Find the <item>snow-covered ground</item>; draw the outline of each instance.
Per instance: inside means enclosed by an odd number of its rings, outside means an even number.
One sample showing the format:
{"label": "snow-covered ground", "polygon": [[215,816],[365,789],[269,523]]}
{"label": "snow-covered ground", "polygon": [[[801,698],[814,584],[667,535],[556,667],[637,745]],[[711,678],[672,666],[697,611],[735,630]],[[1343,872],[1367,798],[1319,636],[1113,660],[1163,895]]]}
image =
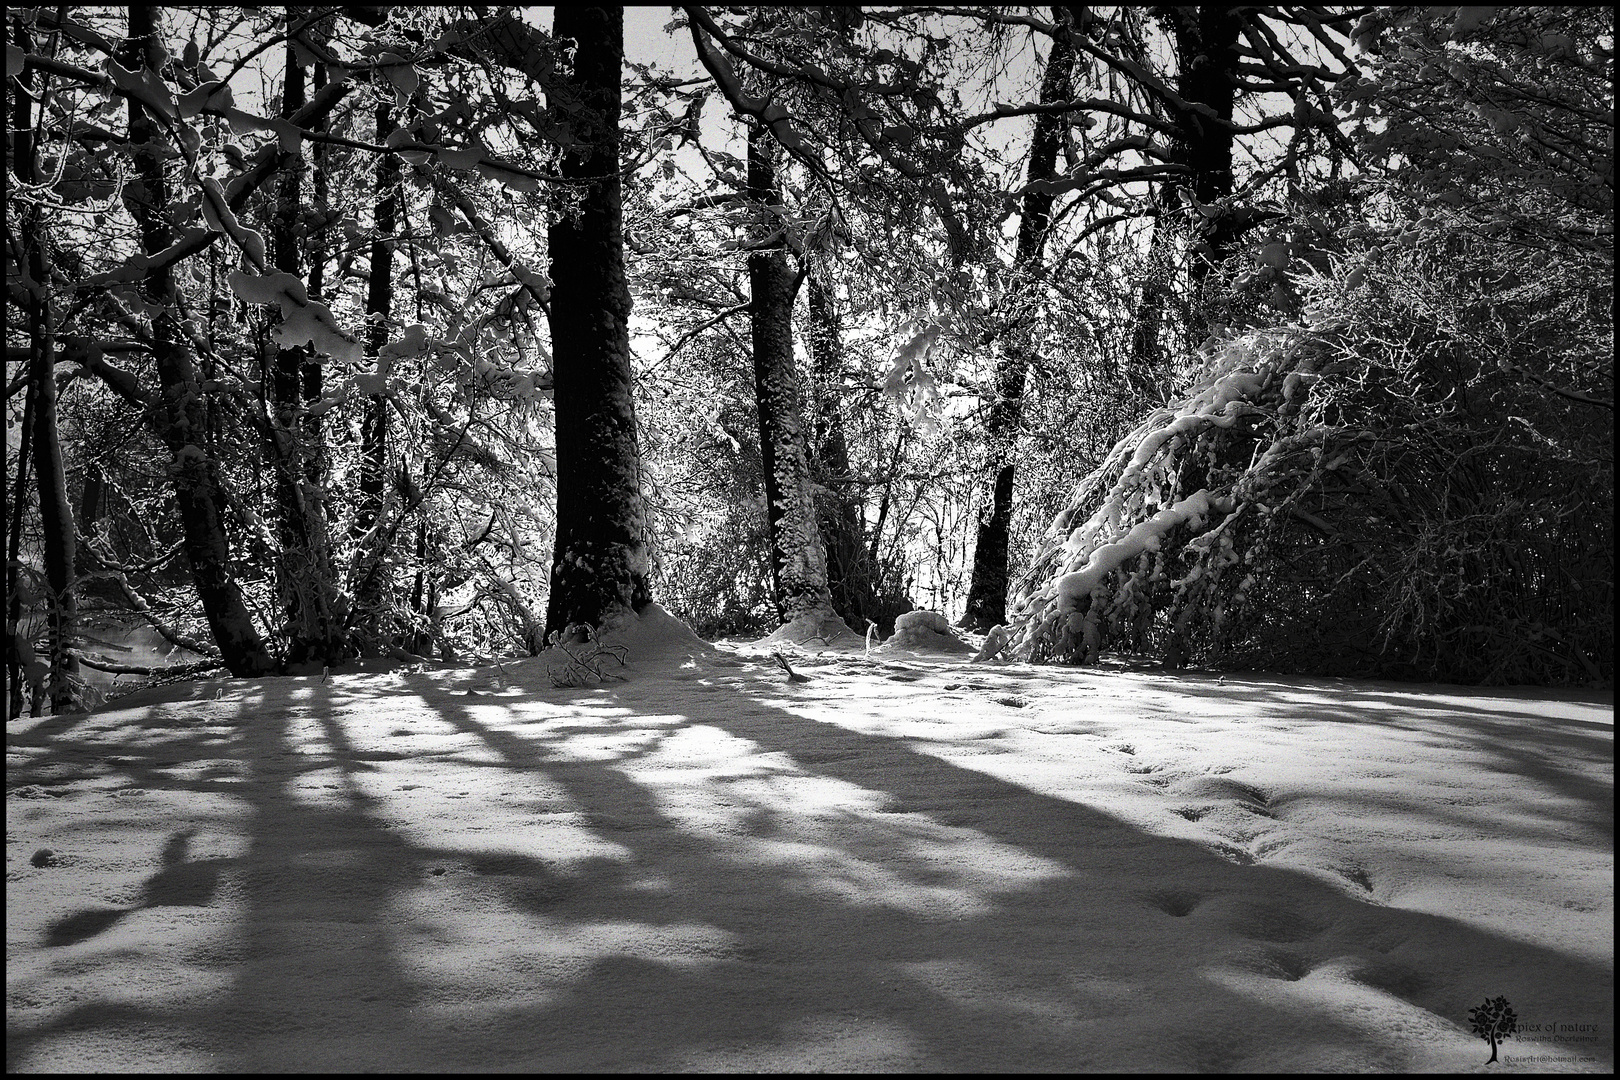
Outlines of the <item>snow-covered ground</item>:
{"label": "snow-covered ground", "polygon": [[[1613,710],[1612,695],[970,664],[964,656],[851,651],[789,657],[799,682],[755,649],[706,646],[654,612],[630,637],[624,680],[575,688],[547,657],[493,667],[193,683],[141,693],[92,714],[15,722],[7,733],[7,1070],[1277,1070],[1613,1071]],[[1520,1026],[1488,1068],[1489,1044],[1470,1031],[1469,1009],[1503,996]]]}

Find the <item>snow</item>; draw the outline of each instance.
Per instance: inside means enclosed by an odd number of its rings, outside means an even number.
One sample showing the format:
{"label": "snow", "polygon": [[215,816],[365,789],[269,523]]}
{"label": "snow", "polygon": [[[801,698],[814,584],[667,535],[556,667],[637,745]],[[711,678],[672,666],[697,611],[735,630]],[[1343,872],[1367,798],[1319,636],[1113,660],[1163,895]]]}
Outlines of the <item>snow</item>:
{"label": "snow", "polygon": [[1058,610],[1067,613],[1082,612],[1096,586],[1109,574],[1130,560],[1149,550],[1157,550],[1162,536],[1179,525],[1190,522],[1196,528],[1215,506],[1207,490],[1200,490],[1132,527],[1120,540],[1100,546],[1091,552],[1084,567],[1059,577],[1056,583]]}
{"label": "snow", "polygon": [[261,233],[242,224],[231,209],[226,194],[216,179],[206,176],[202,182],[203,193],[200,205],[208,228],[212,231],[228,235],[256,267],[264,267],[266,256],[265,244]]}
{"label": "snow", "polygon": [[829,609],[808,611],[791,618],[771,634],[751,643],[751,647],[763,649],[783,647],[814,652],[851,647],[859,642],[864,648],[864,638],[857,634],[839,617]]}
{"label": "snow", "polygon": [[[293,274],[276,272],[262,275],[233,270],[226,278],[234,293],[246,303],[262,304],[277,303],[280,307],[283,321],[274,328],[273,336],[278,345],[289,349],[309,342],[320,352],[341,362],[353,365],[361,362],[363,354],[360,342],[342,329],[329,308],[321,302],[309,300],[304,282]],[[394,345],[396,355],[408,355],[423,343],[418,325],[407,329],[404,339]],[[385,368],[388,357],[378,361]]]}
{"label": "snow", "polygon": [[[556,654],[477,668],[437,667],[187,683],[140,692],[96,712],[8,725],[7,1060],[8,1070],[864,1070],[1485,1071],[1489,1046],[1469,1031],[1467,1010],[1501,994],[1521,1019],[1495,1070],[1612,1072],[1613,695],[1045,667],[833,649],[794,658],[795,683],[759,649],[704,643],[656,606],[609,629],[600,643],[624,649],[604,683],[556,687]],[[1592,1033],[1546,1033],[1555,1024],[1596,1025]]]}
{"label": "snow", "polygon": [[895,633],[874,650],[886,653],[898,651],[953,654],[972,653],[975,649],[955,635],[944,613],[928,610],[914,610],[895,617]]}

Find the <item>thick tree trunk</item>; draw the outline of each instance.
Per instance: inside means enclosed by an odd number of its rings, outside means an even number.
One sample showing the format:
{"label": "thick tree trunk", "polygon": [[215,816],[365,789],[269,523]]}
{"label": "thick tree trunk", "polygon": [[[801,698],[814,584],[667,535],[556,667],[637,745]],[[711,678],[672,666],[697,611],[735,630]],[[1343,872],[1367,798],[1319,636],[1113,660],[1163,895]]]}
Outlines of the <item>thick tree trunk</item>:
{"label": "thick tree trunk", "polygon": [[[361,545],[353,590],[354,606],[349,622],[356,630],[368,653],[383,648],[385,612],[384,585],[388,573],[386,540],[379,526],[389,491],[389,404],[385,393],[369,395],[361,424],[361,460],[357,510],[353,533]],[[375,179],[374,236],[371,247],[366,309],[367,321],[365,355],[375,366],[386,342],[393,301],[393,257],[398,217],[399,160],[393,155],[384,155],[378,160]],[[395,127],[389,102],[379,101],[375,115],[377,142],[383,142]]]}
{"label": "thick tree trunk", "polygon": [[557,6],[553,36],[572,39],[576,47],[566,89],[583,107],[575,119],[576,145],[563,155],[561,172],[581,193],[579,207],[560,213],[548,231],[553,286],[549,316],[553,352],[557,471],[557,530],[546,619],[547,636],[577,623],[598,627],[610,618],[643,609],[651,600],[627,326],[631,305],[623,262],[622,201],[619,154],[623,36],[622,8]]}
{"label": "thick tree trunk", "polygon": [[883,623],[872,560],[866,549],[862,494],[854,487],[841,402],[833,388],[842,383],[843,359],[840,329],[832,296],[820,273],[814,269],[808,274],[809,350],[815,371],[812,416],[814,443],[811,471],[820,490],[818,516],[827,556],[827,583],[835,611],[851,628],[865,628],[869,621]]}
{"label": "thick tree trunk", "polygon": [[[992,478],[990,503],[979,522],[966,609],[959,626],[982,632],[1005,622],[1008,585],[1008,545],[1015,478],[1016,444],[1022,423],[1024,390],[1032,354],[1028,325],[1019,320],[1010,329],[995,376],[996,397],[986,416],[986,434],[989,447],[988,473]],[[1019,281],[1028,281],[1038,272],[1054,199],[1050,192],[1027,190],[1023,196],[1015,260]],[[1054,112],[1035,116],[1027,180],[1032,181],[1054,178],[1066,118]],[[1056,34],[1046,62],[1040,97],[1042,104],[1069,101],[1075,51],[1066,33]],[[1076,23],[1075,8],[1054,7],[1054,19],[1062,28]]]}
{"label": "thick tree trunk", "polygon": [[[1175,45],[1178,65],[1177,92],[1185,101],[1210,108],[1224,123],[1218,123],[1199,113],[1184,110],[1176,115],[1177,136],[1172,147],[1172,160],[1187,167],[1191,173],[1190,192],[1200,205],[1210,206],[1232,195],[1234,135],[1230,127],[1237,94],[1236,78],[1241,17],[1232,7],[1208,6],[1165,8]],[[1192,308],[1187,331],[1196,343],[1208,334],[1206,281],[1228,255],[1238,233],[1229,213],[1206,219],[1198,216],[1203,251],[1195,253],[1190,270]]]}
{"label": "thick tree trunk", "polygon": [[[304,404],[303,379],[311,364],[312,347],[278,348],[271,378],[270,433],[280,548],[278,564],[278,591],[285,622],[287,664],[329,664],[343,659],[342,625],[333,608],[336,596],[323,501],[319,487],[310,481],[308,460],[319,455],[309,444],[300,416]],[[280,186],[271,233],[271,245],[276,270],[297,275],[301,271],[302,161],[294,155],[288,162]],[[305,77],[290,40],[285,51],[283,117],[292,117],[305,103]]]}
{"label": "thick tree trunk", "polygon": [[[783,244],[749,254],[751,340],[771,552],[773,591],[779,617],[784,626],[799,624],[819,635],[842,628],[838,625],[822,628],[822,623],[838,623],[827,581],[827,563],[813,499],[798,374],[793,351],[792,316],[798,281]],[[748,147],[748,190],[758,212],[780,205],[769,134],[760,124],[750,128]],[[760,230],[763,235],[774,232],[777,224],[771,218]]]}
{"label": "thick tree trunk", "polygon": [[[174,285],[168,266],[149,269],[142,286],[147,299],[161,308],[152,318],[153,350],[161,390],[152,422],[172,454],[169,466],[184,533],[184,548],[202,606],[224,664],[237,676],[263,675],[278,667],[256,629],[231,570],[231,553],[222,515],[217,464],[207,453],[208,407],[194,362],[181,340]],[[161,157],[146,149],[134,152],[136,177],[123,188],[125,201],[140,228],[144,253],[151,256],[170,246],[173,239],[168,217],[171,202]],[[130,9],[128,38],[119,47],[120,62],[134,71],[160,63],[155,8],[137,6]],[[130,141],[137,147],[165,142],[166,137],[133,99],[129,104]]]}
{"label": "thick tree trunk", "polygon": [[[75,631],[75,532],[63,466],[57,421],[57,397],[54,377],[55,347],[46,258],[45,223],[37,202],[23,207],[16,234],[24,247],[29,280],[26,316],[29,348],[29,373],[34,409],[31,446],[19,446],[19,452],[31,452],[39,497],[47,594],[49,697],[53,713],[67,712],[75,706],[69,676],[76,666],[70,651]],[[14,168],[22,184],[38,184],[38,167],[33,139],[32,99],[26,93],[14,95]],[[18,25],[18,46],[26,51],[31,47],[29,31]],[[30,90],[37,100],[43,76],[35,72]]]}

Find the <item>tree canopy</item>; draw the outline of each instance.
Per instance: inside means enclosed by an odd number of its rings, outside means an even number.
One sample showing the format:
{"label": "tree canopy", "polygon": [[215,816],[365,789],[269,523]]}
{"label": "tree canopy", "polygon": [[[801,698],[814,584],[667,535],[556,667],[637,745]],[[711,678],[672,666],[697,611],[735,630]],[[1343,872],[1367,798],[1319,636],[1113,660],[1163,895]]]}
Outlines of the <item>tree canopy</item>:
{"label": "tree canopy", "polygon": [[[219,6],[7,9],[7,714],[92,702],[90,674],[224,667],[236,675],[315,671],[360,657],[496,656],[580,641],[658,601],[704,635],[886,635],[910,608],[934,609],[989,637],[981,655],[1086,662],[1116,651],[1158,662],[1474,681],[1613,681],[1613,12],[1602,8],[1121,7],[701,8],[658,16],[691,68],[663,71],[638,54],[649,12],[559,7],[550,26],[521,8]],[[120,660],[118,634],[149,625],[189,667]]]}

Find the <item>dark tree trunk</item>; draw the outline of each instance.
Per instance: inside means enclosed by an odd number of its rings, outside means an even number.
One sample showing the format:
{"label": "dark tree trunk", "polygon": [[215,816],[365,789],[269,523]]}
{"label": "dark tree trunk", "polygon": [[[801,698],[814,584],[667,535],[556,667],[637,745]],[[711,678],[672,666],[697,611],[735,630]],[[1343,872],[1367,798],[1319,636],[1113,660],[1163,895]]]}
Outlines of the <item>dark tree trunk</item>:
{"label": "dark tree trunk", "polygon": [[[168,266],[150,268],[142,284],[147,300],[161,307],[152,318],[153,350],[161,390],[152,422],[172,454],[169,466],[183,528],[183,546],[208,623],[225,665],[237,676],[262,675],[278,667],[255,627],[231,568],[231,554],[222,514],[217,464],[206,449],[209,422],[207,401],[192,357],[181,340],[174,283]],[[173,239],[168,217],[170,198],[161,157],[147,149],[134,152],[135,178],[123,188],[125,201],[140,228],[144,253],[151,256],[170,246]],[[119,46],[120,62],[133,71],[160,63],[160,44],[156,39],[156,8],[135,6],[130,9],[128,38]],[[167,138],[136,101],[129,101],[129,135],[133,145],[162,144]]]}
{"label": "dark tree trunk", "polygon": [[[1177,93],[1188,102],[1209,107],[1225,124],[1191,111],[1180,111],[1173,117],[1178,132],[1172,147],[1172,160],[1187,167],[1191,174],[1189,191],[1199,204],[1210,206],[1233,194],[1232,166],[1234,135],[1230,127],[1237,94],[1237,47],[1241,30],[1241,16],[1233,7],[1211,6],[1164,8],[1174,41],[1178,65]],[[1193,341],[1203,340],[1209,329],[1205,311],[1205,282],[1228,255],[1237,234],[1229,212],[1208,219],[1198,216],[1203,251],[1195,253],[1190,270],[1192,308],[1188,330]]]}
{"label": "dark tree trunk", "polygon": [[[54,376],[55,346],[46,257],[45,223],[38,203],[24,205],[16,232],[25,250],[29,287],[26,314],[29,354],[29,376],[34,407],[31,446],[19,446],[19,453],[31,452],[39,499],[47,595],[49,696],[53,713],[67,712],[75,706],[69,677],[76,666],[69,651],[75,631],[75,531],[63,467],[57,422],[57,397]],[[33,139],[32,101],[27,93],[14,96],[14,166],[19,180],[31,186],[38,183],[38,167]],[[29,50],[32,44],[27,29],[17,27],[18,47]],[[43,76],[36,72],[30,82],[34,98],[38,97]]]}
{"label": "dark tree trunk", "polygon": [[[303,378],[311,366],[319,370],[312,347],[278,348],[271,377],[271,414],[269,423],[279,537],[278,590],[287,636],[286,664],[331,664],[343,659],[341,620],[334,613],[335,590],[324,509],[319,487],[311,482],[308,460],[319,455],[310,445],[300,417],[304,401]],[[270,238],[275,270],[298,275],[301,269],[300,220],[303,216],[302,161],[290,155],[280,184]],[[285,51],[283,117],[292,117],[305,103],[305,77],[290,40]],[[288,18],[295,18],[296,9],[289,9]]]}
{"label": "dark tree trunk", "polygon": [[547,636],[579,623],[599,628],[608,618],[643,609],[651,600],[627,326],[631,305],[623,264],[622,197],[619,166],[623,23],[622,8],[557,6],[553,36],[576,42],[572,69],[564,86],[583,108],[575,120],[576,145],[562,156],[561,175],[577,184],[582,198],[577,209],[561,213],[548,230],[553,287],[549,317],[553,352],[557,472],[557,530],[546,619]]}
{"label": "dark tree trunk", "polygon": [[[779,618],[784,625],[799,623],[816,634],[826,633],[821,624],[838,621],[828,587],[826,555],[817,523],[806,444],[798,373],[793,351],[792,316],[799,278],[788,261],[785,243],[749,254],[751,340],[771,553],[773,592]],[[748,190],[757,212],[768,215],[760,236],[776,232],[777,222],[767,209],[781,205],[774,169],[771,136],[760,124],[750,128],[748,144]]]}
{"label": "dark tree trunk", "polygon": [[821,490],[818,515],[827,555],[827,583],[835,611],[851,628],[864,628],[870,622],[884,623],[873,567],[866,548],[861,493],[854,487],[841,401],[835,389],[842,381],[843,363],[841,336],[834,299],[817,269],[807,274],[809,325],[809,349],[815,372],[814,384],[812,473]]}
{"label": "dark tree trunk", "polygon": [[21,593],[19,587],[20,543],[29,467],[28,448],[31,444],[34,412],[33,387],[31,381],[26,387],[14,486],[8,489],[9,494],[5,522],[7,527],[6,542],[6,667],[8,683],[6,719],[20,717],[22,710],[26,663],[32,654],[31,646],[20,637]]}
{"label": "dark tree trunk", "polygon": [[[1030,328],[1022,312],[1008,334],[995,377],[996,396],[986,416],[986,434],[989,447],[989,475],[993,477],[990,504],[980,517],[966,609],[959,625],[980,632],[1005,622],[1009,572],[1008,546],[1015,477],[1016,442],[1022,425],[1024,391],[1031,359]],[[1054,200],[1050,192],[1027,190],[1022,199],[1015,263],[1019,281],[1028,281],[1038,273]],[[1035,116],[1027,180],[1033,181],[1054,178],[1066,118],[1055,112]],[[1070,100],[1074,50],[1067,34],[1060,31],[1054,38],[1046,63],[1040,97],[1043,104]],[[1061,28],[1076,23],[1075,9],[1055,6],[1052,15]]]}
{"label": "dark tree trunk", "polygon": [[[354,589],[354,608],[350,620],[368,651],[382,648],[384,634],[384,584],[387,573],[386,537],[379,525],[388,494],[389,436],[389,404],[385,393],[369,395],[361,425],[361,453],[358,501],[353,533],[362,546]],[[367,299],[366,357],[376,365],[386,341],[393,300],[393,258],[398,217],[399,160],[393,155],[383,155],[378,161],[375,180],[374,237],[371,247]],[[394,129],[391,105],[381,100],[375,108],[376,138],[380,144]]]}

